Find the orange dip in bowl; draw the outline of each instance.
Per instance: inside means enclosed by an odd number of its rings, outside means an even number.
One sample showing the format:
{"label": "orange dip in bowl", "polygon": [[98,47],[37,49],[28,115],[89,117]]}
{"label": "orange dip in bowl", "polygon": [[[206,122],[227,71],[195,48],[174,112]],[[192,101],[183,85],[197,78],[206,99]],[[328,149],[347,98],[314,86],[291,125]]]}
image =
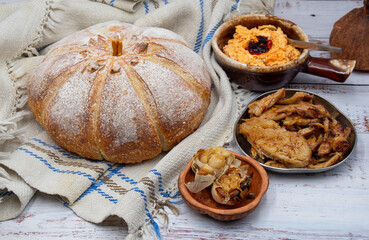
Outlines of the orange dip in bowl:
{"label": "orange dip in bowl", "polygon": [[[224,46],[223,51],[226,55],[235,60],[249,65],[260,66],[270,66],[283,64],[298,58],[301,52],[288,44],[285,35],[282,30],[271,25],[265,25],[249,29],[241,25],[237,25],[235,28],[236,30],[232,39],[229,40],[227,45]],[[269,28],[274,28],[277,30],[272,30]]]}

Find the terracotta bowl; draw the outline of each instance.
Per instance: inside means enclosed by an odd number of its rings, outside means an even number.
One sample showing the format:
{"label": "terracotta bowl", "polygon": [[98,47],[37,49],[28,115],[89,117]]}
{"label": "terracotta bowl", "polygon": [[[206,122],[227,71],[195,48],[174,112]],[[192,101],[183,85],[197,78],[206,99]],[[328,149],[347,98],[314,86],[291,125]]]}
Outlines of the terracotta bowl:
{"label": "terracotta bowl", "polygon": [[308,41],[308,37],[301,28],[291,21],[279,17],[268,15],[243,15],[232,19],[222,24],[216,31],[212,39],[212,46],[217,61],[227,73],[231,81],[235,82],[247,89],[257,91],[266,91],[283,87],[291,81],[299,72],[303,72],[328,78],[335,81],[344,82],[353,70],[356,61],[334,59],[314,58],[310,56],[308,49],[300,49],[301,55],[293,61],[284,64],[272,66],[256,66],[244,64],[232,59],[223,53],[222,49],[228,42],[228,40],[232,39],[235,32],[235,26],[242,25],[250,29],[262,25],[273,25],[281,28],[284,33],[290,38],[295,40]]}
{"label": "terracotta bowl", "polygon": [[242,164],[249,164],[249,174],[253,173],[251,187],[249,192],[255,194],[255,198],[251,199],[245,199],[240,203],[234,206],[222,205],[213,200],[210,187],[203,190],[198,193],[193,193],[187,190],[185,183],[193,181],[195,175],[191,169],[192,160],[188,163],[186,167],[180,175],[178,181],[179,189],[183,199],[192,209],[201,214],[206,214],[215,219],[225,221],[235,220],[248,215],[258,206],[269,185],[269,179],[267,174],[263,167],[255,160],[249,157],[232,152],[236,157],[237,159],[241,160]]}

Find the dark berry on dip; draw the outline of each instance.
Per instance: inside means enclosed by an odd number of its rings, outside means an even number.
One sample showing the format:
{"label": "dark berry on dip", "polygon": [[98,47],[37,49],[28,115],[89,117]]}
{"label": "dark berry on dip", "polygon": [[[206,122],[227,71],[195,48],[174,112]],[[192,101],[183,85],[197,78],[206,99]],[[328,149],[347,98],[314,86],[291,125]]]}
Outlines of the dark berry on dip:
{"label": "dark berry on dip", "polygon": [[269,38],[268,37],[262,36],[257,36],[258,41],[256,42],[252,39],[249,43],[246,49],[253,55],[257,55],[265,53],[269,51],[269,50],[272,46],[272,41],[267,39]]}

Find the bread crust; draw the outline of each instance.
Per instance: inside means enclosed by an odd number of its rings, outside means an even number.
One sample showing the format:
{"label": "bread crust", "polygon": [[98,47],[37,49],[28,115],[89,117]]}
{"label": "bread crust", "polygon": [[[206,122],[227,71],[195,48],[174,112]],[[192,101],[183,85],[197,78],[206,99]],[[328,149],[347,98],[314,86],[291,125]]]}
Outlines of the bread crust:
{"label": "bread crust", "polygon": [[[29,105],[38,123],[45,128],[54,141],[63,148],[87,158],[122,163],[134,163],[153,158],[162,152],[169,150],[199,127],[210,101],[210,76],[200,56],[193,52],[179,35],[161,28],[142,28],[126,23],[111,22],[94,26],[69,36],[55,44],[45,57],[42,63],[34,71],[28,84]],[[123,48],[121,56],[113,56],[111,41],[117,38],[121,39]]]}

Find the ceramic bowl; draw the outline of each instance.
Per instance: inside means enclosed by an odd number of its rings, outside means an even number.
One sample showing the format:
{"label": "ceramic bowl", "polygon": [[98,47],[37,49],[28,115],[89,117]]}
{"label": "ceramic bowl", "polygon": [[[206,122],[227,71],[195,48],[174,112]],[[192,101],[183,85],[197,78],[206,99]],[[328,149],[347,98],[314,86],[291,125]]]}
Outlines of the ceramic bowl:
{"label": "ceramic bowl", "polygon": [[222,50],[224,46],[228,43],[228,40],[232,39],[235,32],[235,26],[240,25],[244,26],[250,29],[262,25],[272,25],[281,28],[284,33],[290,38],[295,40],[308,41],[308,38],[304,31],[297,25],[290,21],[280,17],[268,15],[243,15],[224,22],[216,31],[212,39],[212,46],[217,61],[222,67],[232,81],[247,89],[255,91],[266,91],[283,87],[291,81],[299,72],[303,72],[328,78],[335,81],[344,82],[353,70],[356,61],[334,59],[314,58],[310,56],[308,49],[300,49],[301,55],[296,59],[284,64],[272,66],[254,66],[241,63],[227,56]]}
{"label": "ceramic bowl", "polygon": [[256,209],[267,189],[269,184],[269,179],[267,174],[263,167],[255,160],[249,157],[234,153],[237,159],[241,160],[242,164],[249,164],[249,174],[253,174],[251,186],[249,192],[256,196],[252,199],[245,199],[240,203],[234,206],[222,205],[212,199],[210,187],[203,190],[198,193],[193,193],[187,190],[185,183],[193,181],[195,175],[191,169],[192,160],[188,163],[186,167],[180,175],[178,179],[179,190],[185,202],[189,206],[195,211],[201,214],[206,214],[215,219],[222,221],[226,221],[235,220],[246,216]]}

